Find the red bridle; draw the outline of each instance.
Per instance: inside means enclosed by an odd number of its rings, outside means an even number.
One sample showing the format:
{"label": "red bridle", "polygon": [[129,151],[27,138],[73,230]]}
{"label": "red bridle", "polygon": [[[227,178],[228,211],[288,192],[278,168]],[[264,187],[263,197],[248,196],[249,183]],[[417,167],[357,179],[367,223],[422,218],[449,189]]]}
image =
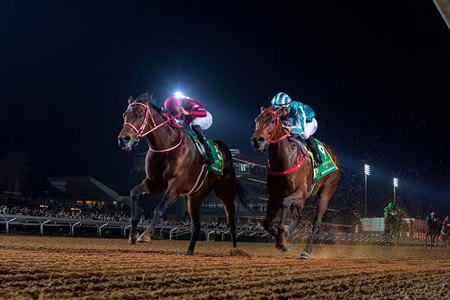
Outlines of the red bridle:
{"label": "red bridle", "polygon": [[[276,120],[276,124],[274,129],[269,136],[269,144],[273,144],[277,143],[290,136],[291,132],[289,131],[278,139],[273,140],[273,137],[276,133],[278,129],[285,130],[281,123],[279,115],[276,111],[270,108],[267,108],[262,111],[262,113],[267,111],[267,112],[275,114]],[[300,168],[304,162],[307,154],[303,154],[299,146],[298,149],[297,160],[295,166],[286,170],[282,171],[272,171],[269,166],[268,170],[268,174],[271,175],[287,175],[291,173],[292,173]]]}
{"label": "red bridle", "polygon": [[274,110],[270,108],[265,108],[267,109],[262,110],[262,112],[260,113],[267,112],[274,114],[276,118],[276,122],[274,130],[269,134],[269,144],[273,144],[277,143],[286,138],[292,134],[288,131],[286,134],[279,138],[275,140],[273,140],[273,137],[276,133],[278,129],[281,129],[282,131],[287,130],[281,125],[279,114]]}
{"label": "red bridle", "polygon": [[[139,129],[132,124],[128,122],[124,122],[124,126],[127,125],[133,129],[137,134],[137,137],[140,138],[144,137],[150,133],[154,131],[163,125],[169,122],[174,119],[179,115],[174,116],[157,125],[151,113],[150,114],[150,110],[149,106],[143,103],[138,102],[134,102],[130,104],[129,104],[128,108],[133,105],[139,105],[145,108],[144,119],[140,126],[139,125]],[[180,141],[174,146],[167,149],[161,150],[155,150],[149,147],[150,150],[154,152],[166,152],[172,150],[176,148],[181,144],[182,140],[182,135],[180,135]],[[146,126],[147,126],[149,118],[151,119],[154,128],[150,128],[148,131],[144,132]]]}

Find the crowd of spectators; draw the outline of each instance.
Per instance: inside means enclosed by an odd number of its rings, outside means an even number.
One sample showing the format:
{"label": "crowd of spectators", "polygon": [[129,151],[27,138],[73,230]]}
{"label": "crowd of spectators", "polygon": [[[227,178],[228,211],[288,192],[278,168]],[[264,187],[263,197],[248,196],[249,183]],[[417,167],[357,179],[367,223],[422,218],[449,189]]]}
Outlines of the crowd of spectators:
{"label": "crowd of spectators", "polygon": [[[9,215],[35,216],[39,217],[72,219],[110,221],[130,222],[131,218],[128,214],[120,210],[110,210],[103,208],[93,207],[89,205],[81,205],[69,204],[63,201],[55,201],[55,199],[37,199],[18,197],[13,197],[2,195],[0,198],[0,214]],[[171,226],[190,226],[191,224],[189,217],[185,217],[177,220],[161,220],[160,224]],[[211,229],[228,229],[227,223],[221,222],[213,222],[201,221],[201,227]],[[251,224],[236,225],[238,230],[253,231],[264,231],[263,226],[258,222]],[[150,224],[151,221],[143,215],[140,220],[140,224]]]}

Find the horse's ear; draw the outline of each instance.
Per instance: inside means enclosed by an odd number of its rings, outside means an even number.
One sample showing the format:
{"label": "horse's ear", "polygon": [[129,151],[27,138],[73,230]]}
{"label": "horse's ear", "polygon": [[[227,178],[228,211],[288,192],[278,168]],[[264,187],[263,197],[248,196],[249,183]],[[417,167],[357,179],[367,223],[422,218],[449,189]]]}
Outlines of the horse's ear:
{"label": "horse's ear", "polygon": [[132,103],[134,99],[133,100],[133,96],[130,96],[128,99],[128,103],[131,104]]}
{"label": "horse's ear", "polygon": [[263,106],[262,105],[260,109],[262,113],[263,110],[265,110],[265,107]]}

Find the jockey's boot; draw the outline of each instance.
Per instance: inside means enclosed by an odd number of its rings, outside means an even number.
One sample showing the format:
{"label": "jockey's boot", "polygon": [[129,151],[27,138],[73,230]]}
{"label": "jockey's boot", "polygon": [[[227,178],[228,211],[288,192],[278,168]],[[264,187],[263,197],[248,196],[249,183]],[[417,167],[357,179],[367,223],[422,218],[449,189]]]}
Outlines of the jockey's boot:
{"label": "jockey's boot", "polygon": [[314,166],[317,167],[321,165],[322,163],[321,157],[316,143],[314,138],[311,135],[309,138],[305,140],[308,147],[312,152],[314,157]]}
{"label": "jockey's boot", "polygon": [[215,161],[212,156],[211,150],[209,146],[208,142],[205,136],[204,135],[203,131],[199,125],[192,125],[191,127],[196,134],[197,137],[203,145],[205,149],[205,153],[203,156],[203,162],[209,165],[213,164]]}

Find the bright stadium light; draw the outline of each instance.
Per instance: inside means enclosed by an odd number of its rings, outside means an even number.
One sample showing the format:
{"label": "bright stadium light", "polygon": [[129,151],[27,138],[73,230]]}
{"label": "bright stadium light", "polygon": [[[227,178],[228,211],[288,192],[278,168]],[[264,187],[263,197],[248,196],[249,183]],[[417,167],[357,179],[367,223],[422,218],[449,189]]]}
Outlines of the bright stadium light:
{"label": "bright stadium light", "polygon": [[365,211],[364,215],[367,219],[368,210],[367,191],[367,176],[371,175],[370,174],[370,165],[366,164],[364,165],[365,183],[365,199],[364,197],[365,203]]}
{"label": "bright stadium light", "polygon": [[175,97],[180,98],[185,98],[185,97],[182,92],[178,91],[177,91],[174,93]]}
{"label": "bright stadium light", "polygon": [[394,205],[396,202],[396,188],[398,188],[398,178],[393,178],[393,191]]}
{"label": "bright stadium light", "polygon": [[365,176],[366,175],[370,175],[370,165],[365,164],[364,167]]}

